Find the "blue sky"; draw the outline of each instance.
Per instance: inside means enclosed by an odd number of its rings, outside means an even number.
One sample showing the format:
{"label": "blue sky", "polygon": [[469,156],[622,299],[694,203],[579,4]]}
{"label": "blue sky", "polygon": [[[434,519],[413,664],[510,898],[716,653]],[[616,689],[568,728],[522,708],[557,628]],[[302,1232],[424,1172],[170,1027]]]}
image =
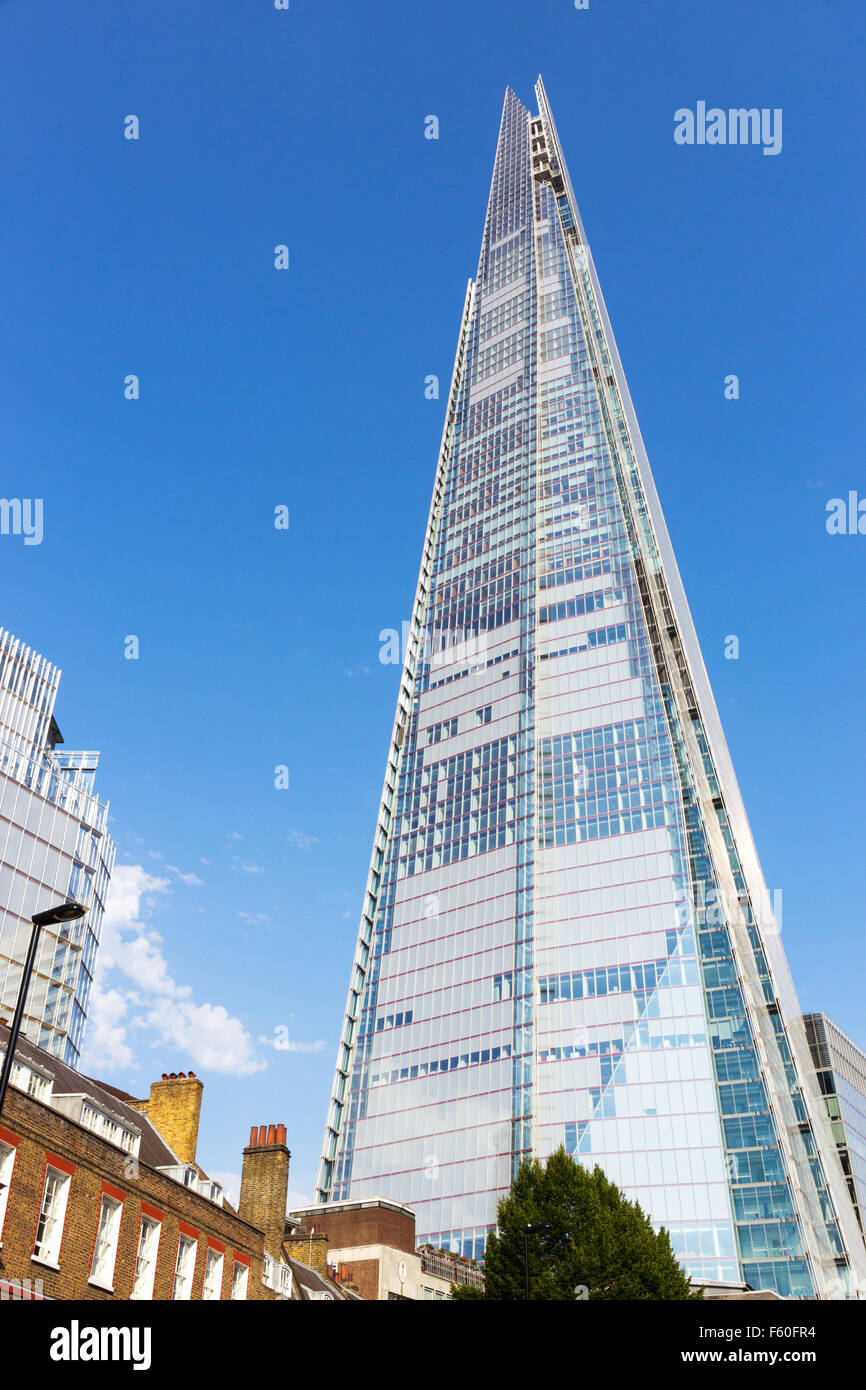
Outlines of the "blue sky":
{"label": "blue sky", "polygon": [[[64,668],[57,717],[69,746],[101,748],[100,790],[110,798],[124,881],[106,959],[92,1069],[140,1094],[161,1071],[195,1068],[206,1080],[199,1160],[212,1172],[236,1173],[251,1123],[286,1122],[293,1152],[292,1191],[311,1196],[396,688],[397,668],[379,664],[379,632],[408,617],[441,428],[441,402],[424,400],[425,376],[449,377],[465,281],[475,271],[503,92],[509,83],[528,105],[538,71],[545,79],[770,888],[783,890],[783,935],[804,1009],[824,1009],[865,1044],[862,866],[864,536],[827,536],[826,501],[866,487],[863,459],[862,68],[866,16],[854,0],[730,0],[723,6],[615,0],[436,3],[292,0],[288,13],[263,0],[52,7],[0,2],[3,317],[0,424],[4,496],[44,498],[44,543],[0,536],[0,622]],[[783,108],[783,151],[674,144],[675,109],[708,105]],[[282,1025],[298,1050],[276,1052],[267,1042]],[[274,270],[273,247],[290,246],[290,270]],[[740,400],[723,399],[726,374],[739,375]],[[124,400],[124,377],[140,377],[140,400]],[[123,139],[126,115],[140,117],[140,140]],[[273,529],[276,505],[290,507],[290,530]],[[123,659],[126,635],[139,636],[140,660]],[[275,764],[290,769],[290,789],[274,790]],[[740,659],[724,660],[726,635],[740,637]],[[439,141],[424,140],[426,115],[439,116]]]}

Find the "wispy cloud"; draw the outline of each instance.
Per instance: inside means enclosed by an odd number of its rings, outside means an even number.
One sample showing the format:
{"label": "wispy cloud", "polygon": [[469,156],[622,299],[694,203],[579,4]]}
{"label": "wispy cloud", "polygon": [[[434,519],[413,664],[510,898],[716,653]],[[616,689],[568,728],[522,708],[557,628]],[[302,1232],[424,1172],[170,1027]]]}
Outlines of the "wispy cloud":
{"label": "wispy cloud", "polygon": [[194,873],[185,873],[180,871],[176,866],[166,865],[166,869],[170,872],[174,874],[178,881],[188,886],[203,887],[205,882]]}
{"label": "wispy cloud", "polygon": [[306,851],[310,849],[313,845],[318,843],[318,837],[312,836],[303,831],[293,830],[288,833],[287,839],[288,843],[299,849]]}

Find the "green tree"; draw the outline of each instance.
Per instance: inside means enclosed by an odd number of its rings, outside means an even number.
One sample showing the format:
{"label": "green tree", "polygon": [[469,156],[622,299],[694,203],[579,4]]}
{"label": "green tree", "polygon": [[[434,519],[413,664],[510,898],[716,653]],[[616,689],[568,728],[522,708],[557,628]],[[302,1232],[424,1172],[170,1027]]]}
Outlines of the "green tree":
{"label": "green tree", "polygon": [[529,1236],[530,1295],[533,1300],[570,1301],[587,1297],[594,1300],[685,1300],[703,1297],[703,1290],[692,1291],[686,1275],[675,1258],[666,1230],[655,1231],[639,1205],[628,1200],[597,1166],[589,1172],[559,1148],[543,1163],[535,1159],[522,1164],[509,1194],[498,1202],[498,1229],[489,1237],[485,1257],[485,1293],[461,1286],[451,1289],[455,1299],[519,1300],[524,1298],[524,1233],[526,1226],[546,1223],[551,1229]]}

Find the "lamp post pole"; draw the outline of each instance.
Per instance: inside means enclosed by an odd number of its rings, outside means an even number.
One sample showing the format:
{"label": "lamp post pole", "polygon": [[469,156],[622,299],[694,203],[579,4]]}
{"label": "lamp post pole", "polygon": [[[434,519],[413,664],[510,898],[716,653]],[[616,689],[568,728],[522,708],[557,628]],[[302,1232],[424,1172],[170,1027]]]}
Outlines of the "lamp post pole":
{"label": "lamp post pole", "polygon": [[32,930],[19,988],[15,1010],[6,1045],[6,1051],[0,1076],[0,1118],[10,1080],[15,1053],[23,1019],[28,989],[34,966],[42,927],[78,919],[86,913],[86,907],[74,901],[70,901],[31,916]]}

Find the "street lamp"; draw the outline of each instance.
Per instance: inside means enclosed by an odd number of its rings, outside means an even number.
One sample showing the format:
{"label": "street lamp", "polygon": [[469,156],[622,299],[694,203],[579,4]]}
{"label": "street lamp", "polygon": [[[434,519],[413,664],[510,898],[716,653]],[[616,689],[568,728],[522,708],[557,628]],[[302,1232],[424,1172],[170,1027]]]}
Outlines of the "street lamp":
{"label": "street lamp", "polygon": [[68,901],[47,910],[34,914],[31,918],[33,928],[21,979],[15,1011],[6,1046],[6,1052],[0,1077],[0,1117],[9,1083],[16,1047],[21,1027],[29,984],[35,962],[41,928],[79,919],[85,915],[87,907],[75,901]]}
{"label": "street lamp", "polygon": [[529,1255],[528,1249],[529,1241],[529,1235],[536,1233],[547,1232],[552,1229],[551,1225],[547,1223],[540,1223],[524,1226],[524,1265],[525,1287],[525,1300],[530,1301]]}

